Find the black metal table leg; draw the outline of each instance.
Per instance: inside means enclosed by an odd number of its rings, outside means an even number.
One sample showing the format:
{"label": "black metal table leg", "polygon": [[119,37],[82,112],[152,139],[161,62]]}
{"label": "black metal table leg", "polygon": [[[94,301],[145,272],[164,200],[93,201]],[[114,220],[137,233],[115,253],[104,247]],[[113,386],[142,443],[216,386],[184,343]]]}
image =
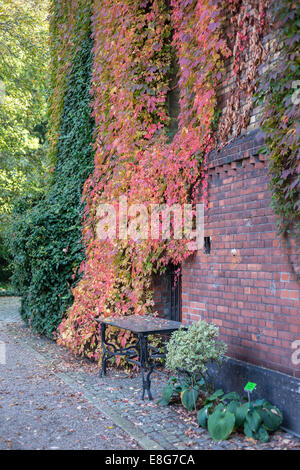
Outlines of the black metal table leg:
{"label": "black metal table leg", "polygon": [[100,374],[100,378],[106,376],[107,361],[111,359],[116,356],[124,356],[128,358],[128,361],[135,363],[140,366],[140,362],[133,359],[135,357],[139,355],[140,348],[138,340],[135,344],[131,344],[129,347],[121,348],[116,347],[116,345],[111,343],[107,341],[106,336],[106,331],[107,325],[103,322],[101,325],[101,337],[102,357]]}
{"label": "black metal table leg", "polygon": [[[144,400],[145,392],[146,390],[148,395],[149,400],[153,400],[151,389],[151,379],[150,379],[154,366],[150,363],[148,355],[148,344],[147,335],[139,334],[140,356],[140,364],[142,379],[143,389],[142,396],[142,400]],[[148,372],[146,371],[148,367]]]}
{"label": "black metal table leg", "polygon": [[106,376],[106,364],[108,357],[106,346],[105,335],[106,329],[106,325],[103,323],[101,323],[101,337],[102,355],[102,360],[100,373],[100,377],[102,377]]}

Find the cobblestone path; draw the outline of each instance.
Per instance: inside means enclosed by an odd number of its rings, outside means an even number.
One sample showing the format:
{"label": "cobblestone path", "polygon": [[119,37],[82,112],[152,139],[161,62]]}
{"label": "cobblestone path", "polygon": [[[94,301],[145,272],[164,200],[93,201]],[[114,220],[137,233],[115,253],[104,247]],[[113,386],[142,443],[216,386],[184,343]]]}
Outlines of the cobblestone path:
{"label": "cobblestone path", "polygon": [[274,434],[269,442],[264,444],[249,440],[236,433],[223,443],[215,443],[210,437],[207,431],[198,427],[193,412],[186,412],[179,406],[162,407],[155,403],[167,378],[167,374],[153,374],[152,389],[154,396],[154,402],[141,401],[141,380],[138,374],[129,375],[109,368],[107,377],[100,379],[97,366],[89,361],[75,358],[70,352],[48,339],[33,333],[18,316],[19,298],[0,298],[0,341],[5,344],[6,354],[6,363],[0,363],[0,449],[131,449],[166,450],[227,449],[300,449],[300,439],[281,431]]}

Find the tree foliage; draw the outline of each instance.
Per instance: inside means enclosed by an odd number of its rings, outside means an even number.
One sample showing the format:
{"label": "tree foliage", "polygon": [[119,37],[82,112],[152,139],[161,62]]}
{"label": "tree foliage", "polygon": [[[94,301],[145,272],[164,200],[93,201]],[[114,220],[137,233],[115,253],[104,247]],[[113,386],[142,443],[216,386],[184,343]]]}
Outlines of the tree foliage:
{"label": "tree foliage", "polygon": [[46,130],[48,85],[46,77],[49,59],[48,34],[48,0],[42,0],[2,0],[0,4],[0,253],[0,276],[6,281],[11,273],[8,267],[10,258],[5,241],[7,228],[13,206],[17,198],[24,194],[34,195],[43,191],[46,155],[45,134]]}
{"label": "tree foliage", "polygon": [[47,1],[30,0],[25,2],[21,0],[3,0],[0,5],[0,71],[1,91],[0,116],[0,214],[8,213],[11,209],[15,197],[27,190],[33,191],[41,187],[40,175],[44,174],[44,162],[42,146],[45,141],[46,119],[47,108],[46,103],[48,91],[46,76],[49,58],[48,43]]}

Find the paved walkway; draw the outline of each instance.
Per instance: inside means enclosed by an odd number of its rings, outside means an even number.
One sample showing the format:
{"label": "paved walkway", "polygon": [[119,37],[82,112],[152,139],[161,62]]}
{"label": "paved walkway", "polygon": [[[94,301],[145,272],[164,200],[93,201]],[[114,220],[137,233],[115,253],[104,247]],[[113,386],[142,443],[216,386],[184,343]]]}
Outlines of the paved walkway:
{"label": "paved walkway", "polygon": [[[154,402],[140,400],[141,384],[140,376],[135,374],[131,375],[110,369],[106,378],[99,379],[97,366],[89,361],[75,358],[70,352],[51,341],[32,332],[18,317],[18,300],[1,298],[0,303],[0,340],[6,344],[6,364],[0,365],[0,412],[2,416],[0,427],[0,449],[49,449],[53,448],[68,449],[131,449],[166,450],[223,449],[282,449],[289,448],[300,449],[300,440],[284,432],[275,433],[268,444],[257,443],[237,434],[233,435],[229,440],[221,443],[215,443],[206,431],[197,426],[194,413],[185,411],[181,406],[163,407],[155,403],[167,378],[166,374],[160,375],[153,373],[152,389],[154,396]],[[7,313],[11,308],[11,316]]]}
{"label": "paved walkway", "polygon": [[21,305],[21,299],[18,297],[0,297],[0,321],[5,322],[13,323],[16,322],[20,322],[22,321],[20,317],[19,312]]}

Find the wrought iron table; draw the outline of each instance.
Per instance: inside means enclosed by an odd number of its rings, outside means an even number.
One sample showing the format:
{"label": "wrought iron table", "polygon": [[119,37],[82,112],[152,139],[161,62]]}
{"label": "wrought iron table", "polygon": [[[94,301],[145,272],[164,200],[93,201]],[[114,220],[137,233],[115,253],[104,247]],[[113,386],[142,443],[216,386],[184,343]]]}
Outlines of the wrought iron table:
{"label": "wrought iron table", "polygon": [[[135,364],[139,366],[141,371],[143,388],[142,399],[144,399],[146,390],[150,401],[153,399],[150,388],[151,386],[151,375],[156,365],[153,360],[158,359],[163,359],[167,356],[165,352],[161,353],[158,348],[148,345],[148,336],[155,334],[166,334],[171,333],[177,330],[181,327],[186,327],[180,322],[149,316],[134,315],[125,317],[96,318],[101,327],[102,363],[100,377],[106,376],[106,366],[108,360],[115,356],[123,356],[127,357],[127,361]],[[107,342],[106,335],[106,329],[108,325],[130,331],[138,337],[136,343],[128,347],[122,348],[118,348],[113,344]]]}

